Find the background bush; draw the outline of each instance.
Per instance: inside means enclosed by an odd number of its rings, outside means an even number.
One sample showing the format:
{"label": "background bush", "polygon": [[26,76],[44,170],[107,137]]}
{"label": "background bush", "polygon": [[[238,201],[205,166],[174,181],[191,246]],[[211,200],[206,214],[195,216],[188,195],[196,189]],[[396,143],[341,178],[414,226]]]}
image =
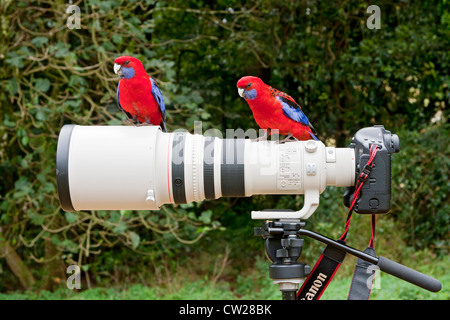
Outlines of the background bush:
{"label": "background bush", "polygon": [[[158,212],[112,211],[62,212],[58,202],[55,174],[55,155],[59,130],[64,124],[97,125],[116,125],[124,122],[123,114],[117,109],[115,93],[118,80],[112,69],[114,58],[127,53],[141,59],[148,73],[159,82],[167,105],[167,123],[170,131],[181,127],[193,131],[194,121],[202,121],[202,129],[257,128],[249,108],[237,94],[235,84],[242,75],[257,75],[271,85],[290,94],[301,104],[323,141],[339,147],[347,146],[352,134],[362,127],[380,124],[400,136],[401,152],[393,156],[393,188],[392,213],[381,217],[377,233],[380,249],[406,260],[416,249],[427,250],[437,257],[448,254],[449,194],[449,130],[448,126],[449,80],[449,14],[447,1],[381,2],[381,30],[371,30],[366,27],[367,3],[355,1],[333,2],[313,1],[157,1],[74,1],[81,8],[81,29],[68,29],[65,1],[1,1],[0,71],[0,192],[0,291],[15,290],[22,287],[55,289],[66,281],[65,266],[75,263],[83,267],[85,286],[141,281],[155,277],[169,281],[181,266],[196,273],[233,282],[243,270],[249,270],[263,253],[261,240],[253,237],[253,228],[260,223],[250,220],[250,211],[267,208],[300,208],[303,196],[257,196],[250,198],[226,199],[176,206],[165,206]],[[347,213],[342,204],[342,188],[328,188],[321,197],[321,206],[308,223],[310,228],[332,237],[339,237]],[[350,233],[353,246],[362,248],[368,242],[368,218],[355,216]],[[304,258],[312,265],[321,249],[315,243],[306,242]],[[10,267],[19,262],[20,270]]]}

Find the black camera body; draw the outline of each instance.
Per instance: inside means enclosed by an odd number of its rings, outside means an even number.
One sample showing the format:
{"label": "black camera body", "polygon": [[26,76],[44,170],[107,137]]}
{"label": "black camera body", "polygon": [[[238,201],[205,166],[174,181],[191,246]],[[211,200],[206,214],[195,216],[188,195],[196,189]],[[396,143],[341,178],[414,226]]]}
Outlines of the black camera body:
{"label": "black camera body", "polygon": [[[361,129],[355,134],[349,147],[355,149],[355,185],[363,170],[368,170],[369,175],[364,183],[353,208],[355,212],[362,214],[375,214],[386,213],[390,211],[391,188],[391,154],[399,151],[400,147],[400,142],[398,136],[385,129],[383,125],[374,125],[376,126]],[[355,187],[347,187],[344,196],[344,202],[345,206],[350,207],[355,193]],[[370,148],[374,143],[378,148],[372,168],[367,168],[366,165],[370,158]]]}

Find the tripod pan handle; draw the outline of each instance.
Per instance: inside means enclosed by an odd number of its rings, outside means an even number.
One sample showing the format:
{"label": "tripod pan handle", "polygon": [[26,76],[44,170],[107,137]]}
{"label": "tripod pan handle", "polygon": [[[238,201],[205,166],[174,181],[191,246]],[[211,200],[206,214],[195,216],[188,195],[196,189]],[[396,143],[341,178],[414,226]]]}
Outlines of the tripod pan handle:
{"label": "tripod pan handle", "polygon": [[377,265],[381,270],[394,276],[423,288],[432,292],[437,292],[441,290],[442,286],[440,282],[436,279],[412,269],[393,261],[386,258],[379,256]]}

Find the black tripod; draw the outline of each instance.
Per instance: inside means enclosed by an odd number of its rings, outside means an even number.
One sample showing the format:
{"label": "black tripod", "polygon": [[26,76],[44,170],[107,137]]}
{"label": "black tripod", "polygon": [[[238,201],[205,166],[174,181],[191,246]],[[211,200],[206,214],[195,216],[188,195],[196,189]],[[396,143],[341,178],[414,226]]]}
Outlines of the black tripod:
{"label": "black tripod", "polygon": [[302,251],[303,243],[301,236],[306,236],[331,246],[378,266],[380,270],[430,291],[437,292],[441,290],[441,284],[438,280],[383,257],[375,257],[317,233],[304,229],[306,223],[299,220],[289,219],[281,219],[274,221],[264,221],[263,226],[254,229],[255,236],[261,236],[265,241],[265,248],[266,256],[272,263],[269,267],[269,273],[270,277],[275,283],[279,285],[283,300],[296,300],[296,295],[300,285],[310,273],[310,267],[303,263],[297,262]]}
{"label": "black tripod", "polygon": [[310,273],[310,266],[303,263],[298,263],[297,261],[302,251],[303,243],[299,233],[300,229],[305,226],[305,222],[298,220],[280,220],[278,221],[265,221],[263,227],[255,228],[254,231],[255,236],[262,236],[265,241],[265,250],[267,258],[273,263],[269,267],[269,274],[271,279],[279,285],[283,300],[295,300],[297,291],[299,286]]}

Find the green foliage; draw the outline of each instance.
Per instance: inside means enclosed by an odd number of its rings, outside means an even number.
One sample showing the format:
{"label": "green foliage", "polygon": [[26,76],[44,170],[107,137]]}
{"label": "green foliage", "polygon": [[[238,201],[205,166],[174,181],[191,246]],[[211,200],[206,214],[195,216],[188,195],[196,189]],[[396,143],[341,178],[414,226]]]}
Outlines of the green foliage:
{"label": "green foliage", "polygon": [[447,123],[424,129],[419,132],[400,131],[401,151],[393,156],[392,180],[393,188],[393,197],[392,202],[393,206],[392,215],[402,227],[405,232],[405,237],[411,246],[421,249],[431,246],[442,254],[448,254],[448,246],[447,241],[450,229],[450,202],[448,196],[450,192],[450,148],[448,142],[450,135],[450,127]]}
{"label": "green foliage", "polygon": [[[166,101],[168,130],[183,128],[193,131],[194,121],[202,121],[202,129],[256,128],[248,106],[237,94],[235,84],[242,75],[255,75],[298,100],[327,145],[347,146],[351,134],[361,127],[379,124],[400,135],[402,150],[393,157],[393,210],[381,225],[379,235],[390,238],[384,243],[394,252],[393,238],[417,248],[430,248],[441,255],[447,253],[448,219],[448,129],[449,77],[449,15],[445,1],[398,2],[380,1],[382,29],[370,30],[365,27],[367,2],[260,1],[251,3],[239,0],[206,1],[80,1],[81,29],[67,29],[66,2],[6,1],[1,2],[0,19],[0,152],[0,236],[13,246],[39,279],[54,261],[82,265],[90,282],[98,284],[134,280],[147,273],[142,268],[163,264],[171,272],[181,263],[223,250],[229,244],[233,268],[228,275],[235,280],[244,267],[252,266],[263,247],[261,240],[253,236],[253,228],[259,224],[250,220],[250,211],[268,208],[301,208],[302,196],[257,196],[250,198],[228,199],[176,206],[165,206],[157,212],[115,211],[63,212],[59,206],[55,175],[55,156],[59,130],[64,124],[97,125],[127,124],[116,106],[117,79],[112,69],[114,57],[129,53],[141,59],[148,73],[158,81]],[[346,217],[341,188],[327,188],[321,198],[321,206],[309,222],[309,228],[332,237],[338,237]],[[312,264],[322,248],[311,242],[305,242],[304,257]],[[0,291],[11,290],[17,286],[9,272],[0,273]],[[237,292],[246,297],[250,283],[241,276]],[[366,243],[367,238],[358,235],[357,228],[350,231],[357,247]],[[367,225],[365,219],[355,217],[356,226]],[[51,281],[62,281],[53,273]],[[189,290],[204,283],[194,282]]]}

